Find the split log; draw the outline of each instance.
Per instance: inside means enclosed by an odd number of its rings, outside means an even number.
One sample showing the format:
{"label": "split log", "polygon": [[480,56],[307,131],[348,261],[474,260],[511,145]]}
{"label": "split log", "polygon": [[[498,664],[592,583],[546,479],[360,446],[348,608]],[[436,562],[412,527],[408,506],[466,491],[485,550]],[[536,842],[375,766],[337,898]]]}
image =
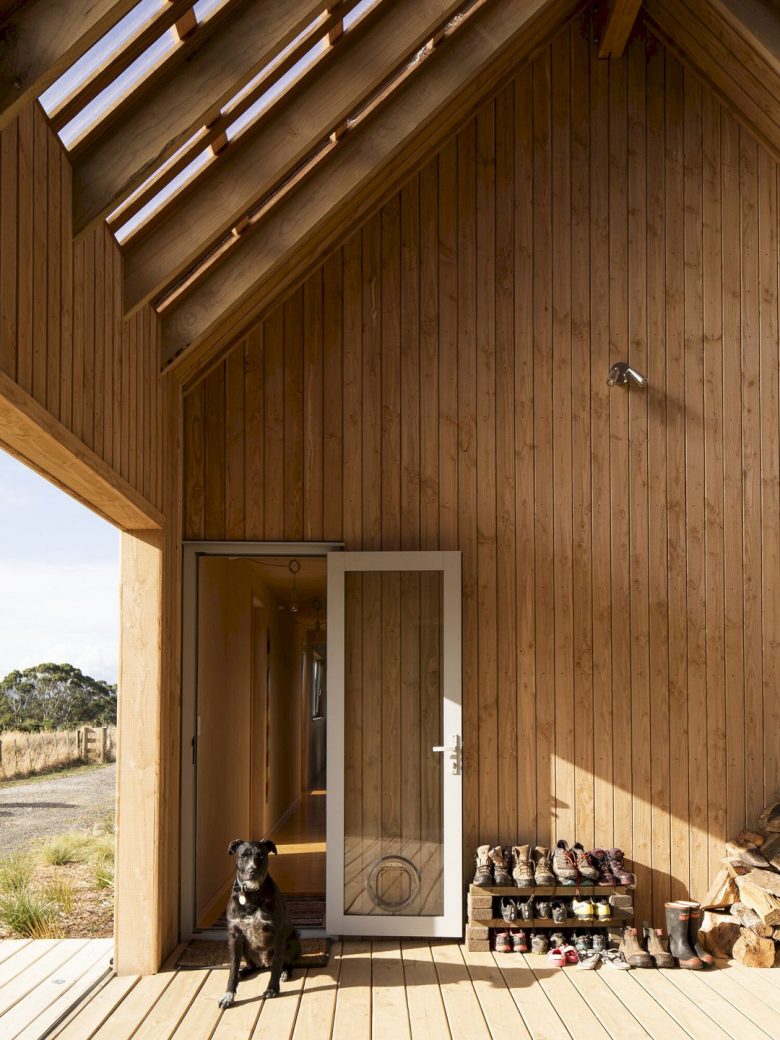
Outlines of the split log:
{"label": "split log", "polygon": [[774,942],[769,939],[759,937],[749,930],[743,928],[739,937],[735,942],[731,956],[740,963],[748,967],[755,967],[768,968],[774,966],[776,951]]}
{"label": "split log", "polygon": [[729,860],[723,860],[725,867],[730,877],[736,880],[750,873],[754,869],[740,862],[733,862]]}
{"label": "split log", "polygon": [[764,924],[756,912],[745,904],[741,902],[737,902],[730,906],[730,913],[739,923],[742,927],[751,931],[756,935],[763,938],[773,938],[774,930],[772,926]]}
{"label": "split log", "polygon": [[715,878],[702,903],[703,909],[726,906],[739,900],[739,893],[735,882],[725,869],[722,869]]}
{"label": "split log", "polygon": [[717,959],[727,959],[731,957],[733,948],[741,933],[741,927],[738,921],[727,912],[720,912],[704,911],[701,926],[698,933],[698,939],[704,950]]}
{"label": "split log", "polygon": [[755,911],[763,923],[769,925],[780,925],[780,875],[768,870],[753,870],[747,875],[737,878],[736,882],[740,893],[740,901],[746,904]]}
{"label": "split log", "polygon": [[778,792],[772,801],[767,805],[759,816],[758,821],[758,829],[765,832],[780,832],[780,792]]}
{"label": "split log", "polygon": [[763,846],[767,836],[761,832],[744,829],[739,832],[735,841],[740,842],[748,843],[759,847]]}
{"label": "split log", "polygon": [[739,841],[738,839],[734,839],[726,843],[726,859],[732,862],[742,863],[751,868],[765,868],[769,865],[766,858],[754,843]]}
{"label": "split log", "polygon": [[780,833],[774,833],[769,836],[761,848],[761,852],[768,860],[771,867],[780,872]]}

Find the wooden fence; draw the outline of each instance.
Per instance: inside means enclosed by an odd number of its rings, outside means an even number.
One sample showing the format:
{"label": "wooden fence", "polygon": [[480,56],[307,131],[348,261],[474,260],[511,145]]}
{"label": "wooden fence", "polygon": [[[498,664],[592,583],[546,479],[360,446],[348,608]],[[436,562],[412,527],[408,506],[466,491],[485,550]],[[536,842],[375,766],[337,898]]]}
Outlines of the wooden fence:
{"label": "wooden fence", "polygon": [[116,727],[85,727],[70,731],[54,731],[34,733],[10,732],[0,733],[0,779],[11,779],[38,774],[65,767],[70,764],[113,761],[116,756]]}

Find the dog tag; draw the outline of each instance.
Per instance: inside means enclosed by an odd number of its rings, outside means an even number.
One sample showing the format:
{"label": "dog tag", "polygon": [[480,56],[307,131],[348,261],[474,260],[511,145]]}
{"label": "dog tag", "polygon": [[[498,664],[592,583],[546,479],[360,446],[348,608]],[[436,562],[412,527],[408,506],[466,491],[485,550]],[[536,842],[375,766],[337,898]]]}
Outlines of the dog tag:
{"label": "dog tag", "polygon": [[243,894],[243,893],[239,895],[239,902],[241,905],[245,905],[247,901],[246,898]]}

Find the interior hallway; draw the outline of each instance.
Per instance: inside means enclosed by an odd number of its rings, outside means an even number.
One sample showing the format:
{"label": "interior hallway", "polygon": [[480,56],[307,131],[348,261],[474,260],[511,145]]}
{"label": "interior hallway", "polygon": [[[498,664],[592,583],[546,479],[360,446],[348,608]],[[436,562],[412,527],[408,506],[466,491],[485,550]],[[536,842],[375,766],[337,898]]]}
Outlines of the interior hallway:
{"label": "interior hallway", "polygon": [[291,814],[269,836],[274,840],[279,854],[271,859],[270,870],[273,878],[285,894],[324,894],[325,887],[326,791],[316,790],[302,795]]}

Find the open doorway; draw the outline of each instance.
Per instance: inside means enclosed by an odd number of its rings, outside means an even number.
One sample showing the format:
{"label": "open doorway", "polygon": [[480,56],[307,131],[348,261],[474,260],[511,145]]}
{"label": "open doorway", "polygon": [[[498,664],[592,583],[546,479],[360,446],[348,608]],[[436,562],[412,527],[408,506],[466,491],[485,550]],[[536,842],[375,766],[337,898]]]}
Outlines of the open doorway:
{"label": "open doorway", "polygon": [[[279,852],[272,860],[271,874],[284,892],[293,921],[303,931],[322,929],[325,922],[326,741],[327,727],[327,615],[326,554],[331,545],[313,553],[312,547],[280,546],[271,551],[236,554],[227,547],[209,546],[209,552],[191,553],[187,570],[195,601],[190,608],[191,646],[185,646],[185,739],[188,721],[192,728],[192,759],[184,770],[183,936],[225,928],[224,913],[234,875],[234,864],[227,851],[230,840],[272,838]],[[194,854],[188,879],[187,848]]]}

